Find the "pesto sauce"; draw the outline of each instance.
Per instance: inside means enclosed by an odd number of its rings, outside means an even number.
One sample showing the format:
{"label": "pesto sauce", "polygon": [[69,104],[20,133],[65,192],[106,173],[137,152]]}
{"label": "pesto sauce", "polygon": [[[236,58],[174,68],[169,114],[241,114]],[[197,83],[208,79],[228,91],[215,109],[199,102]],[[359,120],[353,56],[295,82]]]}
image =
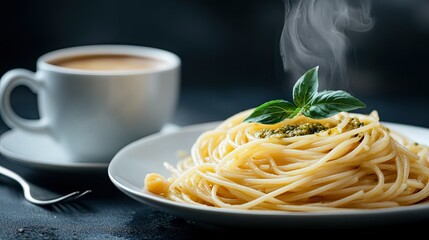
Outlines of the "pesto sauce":
{"label": "pesto sauce", "polygon": [[258,138],[264,138],[271,137],[284,138],[314,134],[328,129],[328,128],[319,123],[301,123],[303,124],[291,125],[286,125],[282,127],[275,129],[263,129],[256,132],[255,135]]}
{"label": "pesto sauce", "polygon": [[[308,135],[318,133],[322,131],[328,130],[329,128],[324,126],[320,123],[313,122],[315,123],[305,123],[294,125],[286,125],[282,127],[275,129],[263,129],[256,132],[255,135],[258,138],[266,138],[270,137],[285,138],[291,137]],[[347,129],[355,129],[366,125],[362,122],[361,122],[356,118],[352,118],[347,125]],[[331,130],[328,131],[329,135],[331,134]]]}
{"label": "pesto sauce", "polygon": [[364,126],[364,123],[360,122],[357,118],[351,118],[351,121],[347,124],[350,125],[351,125],[352,129],[354,129]]}

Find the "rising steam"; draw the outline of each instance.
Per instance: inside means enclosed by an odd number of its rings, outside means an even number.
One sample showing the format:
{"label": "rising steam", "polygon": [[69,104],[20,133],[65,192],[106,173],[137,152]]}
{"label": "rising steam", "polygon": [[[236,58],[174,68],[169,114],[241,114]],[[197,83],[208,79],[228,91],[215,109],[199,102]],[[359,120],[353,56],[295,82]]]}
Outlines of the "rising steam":
{"label": "rising steam", "polygon": [[371,5],[369,0],[301,0],[303,1],[284,0],[285,6],[285,21],[280,41],[280,47],[284,68],[296,79],[312,67],[319,65],[320,88],[324,89],[328,88],[343,89],[347,87],[346,74],[346,54],[349,48],[349,41],[345,33],[346,30],[361,32],[369,30],[373,25],[373,20],[370,15]]}

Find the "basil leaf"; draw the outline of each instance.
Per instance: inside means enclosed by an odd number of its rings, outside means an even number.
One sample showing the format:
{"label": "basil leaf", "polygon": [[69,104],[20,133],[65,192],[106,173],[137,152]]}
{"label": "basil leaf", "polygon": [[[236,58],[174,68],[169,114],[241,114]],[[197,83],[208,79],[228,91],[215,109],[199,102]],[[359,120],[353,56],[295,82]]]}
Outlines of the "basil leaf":
{"label": "basil leaf", "polygon": [[300,107],[304,107],[308,105],[317,93],[318,87],[318,67],[319,69],[318,65],[317,67],[311,69],[298,79],[293,88],[293,100],[296,106]]}
{"label": "basil leaf", "polygon": [[301,109],[296,107],[295,105],[287,101],[283,100],[272,100],[261,105],[256,108],[243,122],[256,122],[264,124],[274,124],[282,121],[287,118],[292,118],[299,113]]}
{"label": "basil leaf", "polygon": [[302,113],[306,116],[314,119],[318,119],[327,118],[336,114],[343,111],[350,111],[355,109],[367,107],[360,100],[352,96],[348,93],[344,91],[339,90],[337,91],[324,91],[317,94],[310,103],[309,107],[304,109]]}
{"label": "basil leaf", "polygon": [[348,93],[344,91],[329,91],[317,92],[318,88],[318,66],[306,72],[295,84],[293,88],[293,100],[294,104],[283,100],[274,100],[263,104],[256,108],[243,122],[257,122],[265,124],[275,124],[287,118],[292,118],[299,114],[315,119],[328,118],[340,112],[352,110],[367,107],[360,100],[352,96]]}

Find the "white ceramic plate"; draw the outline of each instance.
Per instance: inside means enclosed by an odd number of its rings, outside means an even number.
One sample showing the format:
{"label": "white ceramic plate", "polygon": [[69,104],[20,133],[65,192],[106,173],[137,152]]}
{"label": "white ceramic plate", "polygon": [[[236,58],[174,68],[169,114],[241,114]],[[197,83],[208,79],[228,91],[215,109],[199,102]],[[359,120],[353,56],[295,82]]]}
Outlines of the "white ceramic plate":
{"label": "white ceramic plate", "polygon": [[[108,168],[108,173],[111,180],[119,189],[132,198],[161,210],[187,219],[224,226],[255,227],[338,227],[367,226],[375,226],[391,224],[397,224],[425,219],[429,219],[429,204],[422,204],[404,207],[375,210],[363,210],[332,212],[297,213],[274,211],[240,210],[223,209],[212,207],[197,206],[175,202],[150,193],[144,190],[144,178],[147,173],[156,172],[168,177],[170,173],[163,167],[163,162],[175,163],[178,161],[177,154],[178,149],[189,151],[196,138],[203,132],[213,128],[220,123],[216,122],[185,127],[173,133],[153,135],[139,140],[125,147],[115,155]],[[405,134],[421,144],[429,145],[429,129],[393,123],[384,123],[389,127]]]}

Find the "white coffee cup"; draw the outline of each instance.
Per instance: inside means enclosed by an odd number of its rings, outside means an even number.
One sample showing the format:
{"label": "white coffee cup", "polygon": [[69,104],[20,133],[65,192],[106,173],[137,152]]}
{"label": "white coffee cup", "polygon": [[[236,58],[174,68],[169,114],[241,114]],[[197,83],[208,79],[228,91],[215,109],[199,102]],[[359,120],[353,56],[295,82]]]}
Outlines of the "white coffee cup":
{"label": "white coffee cup", "polygon": [[[4,121],[11,128],[29,132],[49,135],[58,142],[70,156],[71,161],[80,162],[107,162],[124,146],[137,139],[159,131],[172,115],[178,99],[180,80],[180,58],[174,54],[163,50],[138,46],[118,45],[92,45],[62,49],[45,54],[38,59],[36,73],[23,69],[13,69],[2,76],[0,83],[0,95],[1,113]],[[53,64],[56,60],[91,55],[112,55],[131,56],[158,60],[161,63],[156,66],[143,69],[123,70],[87,70],[64,67]],[[17,115],[11,107],[10,99],[11,91],[19,85],[25,85],[37,93],[40,119],[34,120],[25,119]]]}

